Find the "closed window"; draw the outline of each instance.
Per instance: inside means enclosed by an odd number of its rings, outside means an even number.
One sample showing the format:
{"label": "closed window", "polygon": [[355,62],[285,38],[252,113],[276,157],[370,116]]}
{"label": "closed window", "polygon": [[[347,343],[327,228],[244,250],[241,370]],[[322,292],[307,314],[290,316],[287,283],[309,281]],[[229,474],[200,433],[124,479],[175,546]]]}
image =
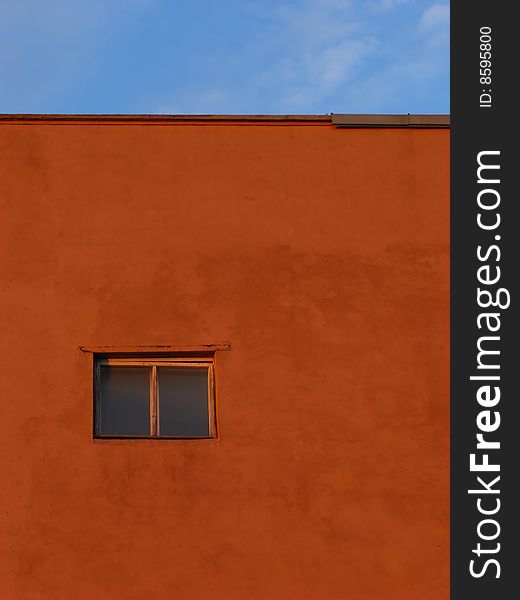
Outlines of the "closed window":
{"label": "closed window", "polygon": [[213,358],[135,358],[97,358],[95,362],[95,437],[201,438],[215,437],[215,394]]}

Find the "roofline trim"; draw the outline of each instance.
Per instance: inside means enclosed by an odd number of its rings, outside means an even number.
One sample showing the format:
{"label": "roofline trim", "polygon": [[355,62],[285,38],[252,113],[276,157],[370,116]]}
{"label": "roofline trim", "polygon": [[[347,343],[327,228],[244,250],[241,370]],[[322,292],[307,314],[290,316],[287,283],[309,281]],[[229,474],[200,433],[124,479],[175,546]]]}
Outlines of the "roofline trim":
{"label": "roofline trim", "polygon": [[450,116],[438,114],[337,114],[333,113],[329,115],[228,115],[204,114],[200,115],[124,114],[0,114],[0,123],[33,123],[63,124],[72,123],[105,124],[143,123],[166,124],[220,124],[224,123],[235,124],[282,124],[286,122],[293,124],[330,124],[339,128],[385,128],[389,127],[398,128],[450,128]]}
{"label": "roofline trim", "polygon": [[430,128],[450,128],[450,115],[432,114],[332,114],[332,123],[337,127],[343,128],[370,127],[395,127]]}
{"label": "roofline trim", "polygon": [[104,122],[156,122],[160,123],[181,122],[279,122],[285,121],[296,122],[320,122],[331,123],[331,115],[238,115],[216,114],[179,114],[175,115],[157,114],[0,114],[0,122],[4,121],[69,122],[73,121]]}

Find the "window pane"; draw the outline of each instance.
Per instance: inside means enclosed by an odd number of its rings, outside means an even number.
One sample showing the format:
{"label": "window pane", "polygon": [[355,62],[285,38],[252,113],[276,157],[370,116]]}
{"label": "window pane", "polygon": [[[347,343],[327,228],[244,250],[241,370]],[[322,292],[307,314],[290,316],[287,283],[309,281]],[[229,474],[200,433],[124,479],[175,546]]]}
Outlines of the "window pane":
{"label": "window pane", "polygon": [[208,368],[175,368],[159,367],[158,372],[159,406],[159,421],[160,435],[165,436],[193,437],[209,435],[208,396]]}
{"label": "window pane", "polygon": [[101,434],[146,436],[150,435],[150,369],[139,367],[106,367],[102,366],[100,375],[101,381],[101,403],[100,410]]}

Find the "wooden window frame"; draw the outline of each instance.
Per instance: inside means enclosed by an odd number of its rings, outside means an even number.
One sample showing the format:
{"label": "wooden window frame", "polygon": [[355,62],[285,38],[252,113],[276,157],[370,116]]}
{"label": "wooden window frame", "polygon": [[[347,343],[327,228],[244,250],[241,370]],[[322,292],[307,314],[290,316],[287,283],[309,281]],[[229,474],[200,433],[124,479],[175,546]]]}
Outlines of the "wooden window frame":
{"label": "wooden window frame", "polygon": [[[145,357],[133,356],[131,357],[95,357],[94,362],[94,400],[95,406],[94,437],[98,439],[124,439],[185,440],[212,439],[217,438],[215,374],[215,362],[214,357]],[[119,434],[101,434],[101,368],[104,366],[144,367],[150,369],[150,434],[146,436]],[[208,436],[160,436],[160,400],[157,367],[189,368],[207,369],[208,389]]]}

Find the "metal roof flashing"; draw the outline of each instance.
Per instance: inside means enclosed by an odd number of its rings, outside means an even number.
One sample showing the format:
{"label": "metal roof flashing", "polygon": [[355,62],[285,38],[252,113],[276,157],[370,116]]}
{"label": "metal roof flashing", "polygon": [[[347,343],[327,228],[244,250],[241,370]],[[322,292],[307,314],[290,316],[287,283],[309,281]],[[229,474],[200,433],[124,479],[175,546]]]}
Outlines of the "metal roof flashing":
{"label": "metal roof flashing", "polygon": [[355,128],[359,127],[376,128],[397,128],[407,127],[414,128],[450,128],[450,115],[430,114],[332,114],[332,124],[337,127],[344,128]]}
{"label": "metal roof flashing", "polygon": [[133,123],[166,124],[220,124],[251,125],[272,124],[281,125],[285,124],[332,125],[338,128],[450,128],[450,115],[414,114],[339,114],[333,113],[325,115],[222,115],[212,114],[198,115],[126,114],[0,114],[0,123],[26,124],[31,123],[54,124],[72,124],[76,123],[91,124],[129,124]]}

